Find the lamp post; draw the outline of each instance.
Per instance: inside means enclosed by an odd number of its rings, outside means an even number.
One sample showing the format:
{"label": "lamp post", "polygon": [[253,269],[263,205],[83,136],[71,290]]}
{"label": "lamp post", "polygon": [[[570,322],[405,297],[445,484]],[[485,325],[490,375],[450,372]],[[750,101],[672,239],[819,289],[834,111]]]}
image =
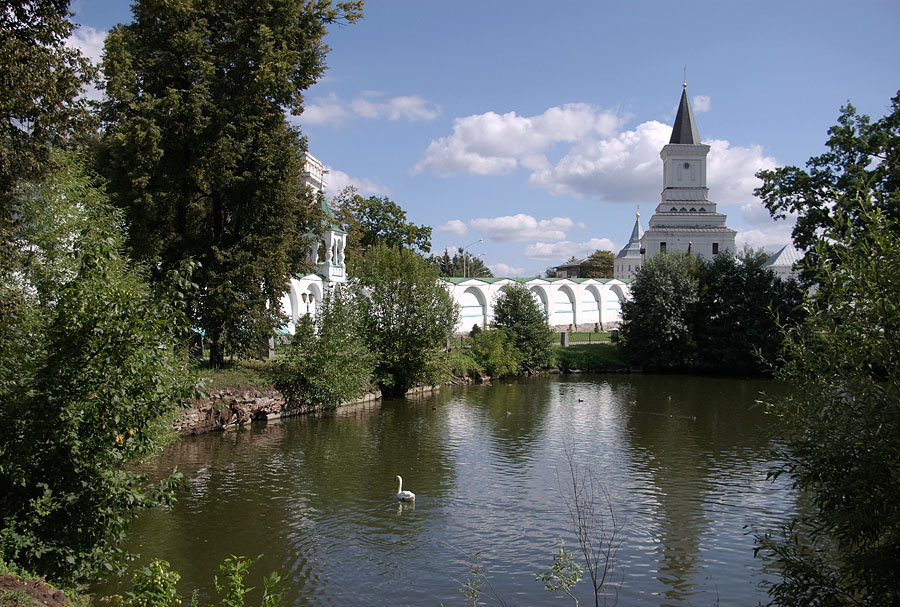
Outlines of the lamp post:
{"label": "lamp post", "polygon": [[476,241],[468,244],[463,247],[464,265],[464,278],[467,278],[467,248],[475,244],[483,244],[483,238]]}

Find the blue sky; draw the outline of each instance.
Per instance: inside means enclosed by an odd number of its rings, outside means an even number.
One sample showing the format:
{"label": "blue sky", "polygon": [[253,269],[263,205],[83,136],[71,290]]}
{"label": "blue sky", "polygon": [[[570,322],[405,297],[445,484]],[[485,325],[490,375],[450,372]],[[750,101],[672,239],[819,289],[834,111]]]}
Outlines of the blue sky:
{"label": "blue sky", "polygon": [[[847,101],[874,117],[883,116],[900,86],[900,1],[764,1],[618,2],[550,0],[508,0],[454,1],[368,0],[361,23],[331,28],[327,75],[306,93],[306,112],[295,121],[309,139],[309,150],[327,166],[330,194],[352,184],[364,195],[386,195],[404,208],[412,222],[433,226],[433,251],[466,246],[498,275],[532,276],[573,256],[582,257],[601,247],[616,252],[627,242],[639,204],[644,228],[659,200],[662,183],[661,147],[668,141],[686,66],[688,88],[702,141],[711,145],[708,175],[710,194],[737,233],[738,245],[774,247],[789,241],[790,223],[773,221],[752,193],[757,169],[802,163],[823,151],[826,133]],[[71,6],[81,27],[74,42],[98,58],[105,32],[116,23],[131,21],[130,3],[118,0],[75,0]]]}

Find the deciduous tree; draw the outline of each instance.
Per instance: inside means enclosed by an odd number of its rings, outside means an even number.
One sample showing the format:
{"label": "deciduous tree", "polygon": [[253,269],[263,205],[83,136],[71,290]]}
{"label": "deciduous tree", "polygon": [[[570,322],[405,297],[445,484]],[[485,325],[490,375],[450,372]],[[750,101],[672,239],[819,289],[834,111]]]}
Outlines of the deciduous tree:
{"label": "deciduous tree", "polygon": [[780,567],[781,578],[768,589],[774,604],[793,606],[832,605],[895,605],[900,601],[900,482],[900,263],[900,226],[885,208],[865,198],[838,201],[831,219],[834,226],[825,232],[817,255],[819,289],[807,302],[808,317],[804,325],[787,330],[783,356],[787,363],[778,375],[794,387],[789,397],[769,403],[770,411],[780,417],[787,442],[778,459],[784,462],[773,474],[788,474],[806,503],[780,533],[759,535],[760,550]]}
{"label": "deciduous tree", "polygon": [[438,275],[433,265],[412,250],[378,244],[368,252],[358,267],[357,279],[367,295],[363,300],[367,336],[377,357],[375,380],[386,395],[399,396],[418,383],[438,381],[446,368],[446,343],[457,325],[459,310],[446,289],[437,282]]}
{"label": "deciduous tree", "polygon": [[493,327],[504,329],[513,340],[516,348],[521,353],[521,365],[524,370],[535,371],[545,370],[552,365],[552,332],[547,323],[547,317],[541,305],[537,302],[529,289],[523,285],[511,285],[502,291],[495,302]]}
{"label": "deciduous tree", "polygon": [[171,427],[171,417],[190,389],[177,348],[187,327],[177,292],[155,293],[123,252],[122,215],[114,211],[72,158],[55,163],[63,168],[38,186],[24,190],[19,197],[20,226],[14,242],[22,262],[16,267],[0,266],[0,299],[5,307],[0,322],[0,427],[0,554],[6,561],[67,584],[118,565],[126,526],[139,510],[157,505],[170,494],[172,478],[155,487],[128,467],[154,453]]}
{"label": "deciduous tree", "polygon": [[582,278],[613,278],[614,272],[614,255],[611,251],[603,250],[597,250],[584,260],[580,267]]}

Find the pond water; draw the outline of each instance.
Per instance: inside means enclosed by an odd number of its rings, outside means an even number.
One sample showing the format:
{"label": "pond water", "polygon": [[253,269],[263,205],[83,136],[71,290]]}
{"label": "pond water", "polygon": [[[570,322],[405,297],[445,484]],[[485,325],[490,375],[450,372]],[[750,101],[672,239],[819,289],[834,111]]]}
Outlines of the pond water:
{"label": "pond water", "polygon": [[[772,420],[756,404],[760,391],[779,392],[779,385],[766,381],[642,375],[610,375],[549,378],[453,388],[416,400],[401,400],[183,439],[169,447],[154,467],[165,471],[177,465],[192,487],[174,509],[150,512],[133,525],[128,547],[146,558],[165,558],[182,574],[182,594],[199,587],[201,602],[209,598],[218,564],[230,554],[261,556],[248,581],[259,588],[263,576],[274,569],[287,581],[286,605],[464,605],[459,591],[478,552],[488,580],[480,604],[532,605],[571,604],[570,599],[548,593],[533,574],[551,566],[559,537],[573,553],[578,548],[566,506],[567,451],[578,468],[591,471],[600,484],[596,503],[604,512],[608,495],[620,543],[606,589],[618,605],[754,605],[765,601],[763,564],[753,556],[752,527],[774,528],[794,509],[794,498],[785,483],[769,483]],[[393,501],[397,473],[417,496],[414,506]],[[575,589],[583,604],[594,604],[589,582]],[[98,591],[121,592],[113,580]]]}

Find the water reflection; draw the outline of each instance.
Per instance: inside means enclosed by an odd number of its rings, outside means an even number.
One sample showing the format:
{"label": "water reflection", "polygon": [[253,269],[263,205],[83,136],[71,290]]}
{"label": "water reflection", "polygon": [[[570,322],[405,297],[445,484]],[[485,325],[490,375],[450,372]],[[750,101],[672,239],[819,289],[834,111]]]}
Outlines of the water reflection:
{"label": "water reflection", "polygon": [[[185,439],[170,447],[158,465],[159,474],[177,464],[193,488],[172,511],[153,512],[139,521],[131,535],[132,548],[149,556],[166,558],[183,576],[182,589],[209,588],[219,562],[230,554],[261,555],[252,586],[267,572],[277,569],[288,581],[288,605],[463,604],[458,589],[474,554],[479,552],[494,589],[510,605],[556,604],[532,575],[550,564],[559,536],[575,547],[559,481],[566,474],[566,451],[603,481],[621,523],[623,544],[615,567],[621,605],[751,604],[764,597],[756,587],[762,574],[742,525],[784,515],[787,491],[765,484],[768,421],[752,405],[761,383],[690,378],[607,376],[515,381],[450,390],[409,401],[397,401]],[[394,501],[397,473],[417,496],[415,504]],[[589,600],[591,591],[582,583],[578,597]]]}

